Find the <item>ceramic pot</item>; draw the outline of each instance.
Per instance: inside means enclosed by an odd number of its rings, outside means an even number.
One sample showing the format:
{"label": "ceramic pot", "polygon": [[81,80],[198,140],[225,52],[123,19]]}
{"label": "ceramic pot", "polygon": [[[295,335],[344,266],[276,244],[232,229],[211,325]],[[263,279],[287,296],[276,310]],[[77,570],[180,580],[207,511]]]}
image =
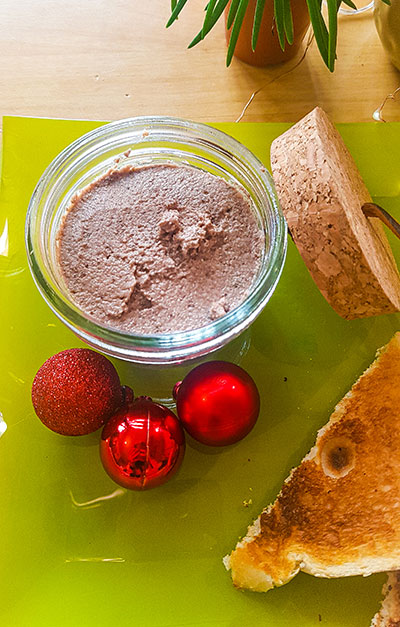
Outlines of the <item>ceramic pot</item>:
{"label": "ceramic pot", "polygon": [[400,0],[391,0],[391,5],[389,6],[380,0],[375,0],[374,7],[374,18],[377,31],[383,45],[393,64],[400,70]]}
{"label": "ceramic pot", "polygon": [[[257,45],[254,52],[251,47],[251,40],[256,0],[250,0],[239,35],[234,53],[235,57],[249,64],[256,66],[265,66],[277,64],[290,60],[297,54],[308,29],[310,21],[306,0],[291,0],[292,17],[293,17],[294,40],[292,45],[285,43],[285,50],[281,49],[277,33],[274,17],[274,0],[266,0]],[[230,3],[225,11],[225,24],[226,24]],[[226,38],[229,42],[230,31],[226,30]]]}

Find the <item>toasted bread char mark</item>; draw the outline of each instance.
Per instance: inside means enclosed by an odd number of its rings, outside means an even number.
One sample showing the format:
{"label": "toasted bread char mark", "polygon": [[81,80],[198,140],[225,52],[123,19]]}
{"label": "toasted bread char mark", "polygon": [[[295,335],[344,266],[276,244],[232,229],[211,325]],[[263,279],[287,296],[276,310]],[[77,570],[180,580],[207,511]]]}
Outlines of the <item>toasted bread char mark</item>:
{"label": "toasted bread char mark", "polygon": [[390,246],[380,221],[376,218],[367,218],[362,211],[362,205],[372,200],[352,157],[340,135],[323,110],[317,107],[286,132],[274,140],[271,147],[271,163],[275,184],[282,208],[293,238],[312,277],[323,295],[340,316],[349,319],[370,316],[398,311],[400,307],[400,278]]}
{"label": "toasted bread char mark", "polygon": [[382,593],[384,597],[380,611],[374,616],[371,623],[371,627],[400,627],[400,571],[388,572],[388,578],[383,588]]}
{"label": "toasted bread char mark", "polygon": [[[291,472],[274,504],[265,509],[245,537],[225,561],[225,565],[231,569],[235,586],[261,591],[286,583],[300,570],[321,577],[338,577],[348,575],[367,575],[379,571],[400,569],[400,333],[398,331],[385,348],[378,351],[376,359],[336,407],[327,424],[318,433],[315,445],[299,466]],[[332,463],[331,451],[340,449],[337,462]]]}

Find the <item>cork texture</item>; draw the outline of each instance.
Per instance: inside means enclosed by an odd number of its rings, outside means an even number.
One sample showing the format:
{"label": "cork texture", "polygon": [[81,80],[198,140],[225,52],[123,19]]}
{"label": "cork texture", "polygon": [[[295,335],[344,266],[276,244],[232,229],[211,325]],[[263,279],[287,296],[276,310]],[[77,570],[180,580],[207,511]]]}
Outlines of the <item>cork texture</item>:
{"label": "cork texture", "polygon": [[339,134],[323,110],[316,108],[289,130],[274,141],[271,148],[271,165],[278,196],[292,236],[312,277],[325,298],[340,316],[347,319],[359,318],[400,311],[400,279],[396,264],[382,225],[378,219],[365,217],[361,209],[363,204],[372,200],[353,159]]}

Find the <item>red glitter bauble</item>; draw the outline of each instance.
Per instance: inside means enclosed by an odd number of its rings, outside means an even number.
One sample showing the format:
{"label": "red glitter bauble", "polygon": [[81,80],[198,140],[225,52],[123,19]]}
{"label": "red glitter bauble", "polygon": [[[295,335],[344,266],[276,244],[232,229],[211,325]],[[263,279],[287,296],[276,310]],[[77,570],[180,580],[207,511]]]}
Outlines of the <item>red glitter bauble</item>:
{"label": "red glitter bauble", "polygon": [[212,446],[222,446],[232,444],[242,439],[250,432],[257,420],[260,406],[260,400],[257,388],[252,378],[240,367],[232,363],[220,361],[213,361],[202,364],[191,371],[182,382],[177,384],[174,389],[178,415],[187,432],[196,440],[204,444]]}
{"label": "red glitter bauble", "polygon": [[88,434],[100,428],[115,412],[122,404],[124,396],[122,391],[118,374],[113,365],[106,357],[89,349],[78,348],[63,351],[53,356],[46,361],[37,372],[32,385],[32,400],[35,411],[40,420],[50,429],[60,434],[76,436]]}
{"label": "red glitter bauble", "polygon": [[166,482],[173,476],[180,466],[185,452],[185,436],[179,420],[170,410],[163,406],[155,403],[146,397],[139,397],[129,405],[122,408],[110,419],[103,429],[100,445],[100,455],[105,470],[114,481],[123,487],[134,490],[144,490],[156,487]]}

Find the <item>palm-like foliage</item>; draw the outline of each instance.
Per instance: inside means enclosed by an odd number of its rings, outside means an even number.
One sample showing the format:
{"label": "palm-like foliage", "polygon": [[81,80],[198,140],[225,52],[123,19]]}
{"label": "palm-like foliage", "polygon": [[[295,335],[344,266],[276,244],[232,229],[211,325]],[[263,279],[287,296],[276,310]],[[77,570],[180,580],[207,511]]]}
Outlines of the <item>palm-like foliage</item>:
{"label": "palm-like foliage", "polygon": [[[338,10],[342,2],[351,8],[357,9],[352,0],[327,0],[328,18],[326,22],[322,13],[322,0],[306,0],[315,39],[322,57],[328,68],[333,72],[336,57]],[[293,41],[293,25],[291,7],[291,0],[267,0],[274,2],[274,12],[276,28],[281,48],[285,48],[286,42],[290,45]],[[249,0],[231,0],[227,21],[228,29],[232,27],[227,54],[227,66],[231,62]],[[202,41],[221,16],[228,4],[229,0],[209,0],[205,10],[205,15],[202,28],[189,45],[191,47]],[[260,31],[261,20],[266,0],[257,0],[252,31],[252,48],[255,49]],[[167,24],[167,28],[177,19],[188,0],[171,0],[171,15]],[[381,0],[389,5],[391,0]]]}

